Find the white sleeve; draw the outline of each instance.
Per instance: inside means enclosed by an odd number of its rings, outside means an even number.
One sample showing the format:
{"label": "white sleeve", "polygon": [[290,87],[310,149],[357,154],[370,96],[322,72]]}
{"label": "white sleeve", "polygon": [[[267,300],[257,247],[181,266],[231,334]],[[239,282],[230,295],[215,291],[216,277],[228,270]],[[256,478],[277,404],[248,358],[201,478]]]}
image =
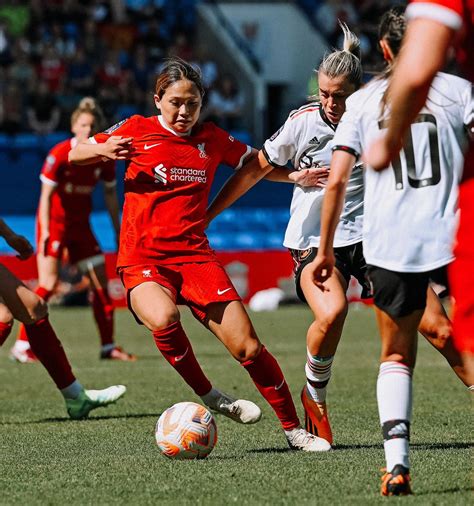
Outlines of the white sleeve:
{"label": "white sleeve", "polygon": [[471,129],[469,134],[474,135],[472,129],[474,126],[474,86],[470,83],[466,88],[465,94],[464,109],[464,125]]}
{"label": "white sleeve", "polygon": [[437,22],[457,31],[462,27],[463,21],[461,15],[455,10],[443,5],[436,4],[433,2],[416,2],[409,5],[406,10],[405,15],[408,20],[419,18],[429,19]]}
{"label": "white sleeve", "polygon": [[294,159],[297,151],[297,134],[295,126],[296,124],[291,118],[291,114],[282,127],[268,139],[266,140],[262,149],[263,153],[270,164],[276,166],[285,166],[289,161]]}
{"label": "white sleeve", "polygon": [[358,158],[362,152],[361,140],[359,135],[360,129],[359,114],[356,113],[356,108],[351,106],[350,101],[348,101],[346,111],[343,115],[338,125],[333,141],[333,151],[337,150],[341,150],[349,152]]}

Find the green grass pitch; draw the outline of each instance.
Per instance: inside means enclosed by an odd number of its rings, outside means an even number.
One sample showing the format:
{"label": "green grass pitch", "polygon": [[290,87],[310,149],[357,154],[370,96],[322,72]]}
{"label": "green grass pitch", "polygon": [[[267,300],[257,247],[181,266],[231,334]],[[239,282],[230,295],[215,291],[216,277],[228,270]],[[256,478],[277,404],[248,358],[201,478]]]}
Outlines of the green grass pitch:
{"label": "green grass pitch", "polygon": [[[404,501],[410,504],[452,505],[472,503],[471,478],[472,421],[469,395],[441,357],[420,338],[419,357],[414,379],[414,416],[412,430],[412,468],[414,496],[407,498],[379,498],[379,470],[384,463],[375,399],[375,385],[378,367],[379,341],[372,310],[352,307],[333,369],[328,398],[335,439],[334,449],[326,454],[305,454],[288,451],[276,418],[260,397],[244,370],[230,357],[222,346],[184,310],[183,321],[204,369],[215,385],[236,396],[242,396],[258,402],[265,415],[260,423],[246,427],[217,415],[218,443],[211,455],[203,461],[170,461],[160,455],[154,441],[154,426],[160,413],[175,402],[198,400],[159,354],[149,333],[136,325],[128,311],[118,311],[116,317],[118,342],[139,355],[137,363],[111,363],[98,360],[99,343],[89,308],[52,310],[51,319],[63,342],[79,379],[86,387],[99,388],[118,383],[128,385],[126,397],[116,405],[92,413],[89,420],[76,422],[68,420],[61,397],[40,365],[16,365],[7,358],[13,335],[0,352],[0,504],[46,504],[50,505],[101,504],[270,504],[359,505]],[[275,312],[251,315],[261,339],[279,360],[301,412],[299,393],[304,379],[305,335],[311,317],[305,307],[287,307]]]}

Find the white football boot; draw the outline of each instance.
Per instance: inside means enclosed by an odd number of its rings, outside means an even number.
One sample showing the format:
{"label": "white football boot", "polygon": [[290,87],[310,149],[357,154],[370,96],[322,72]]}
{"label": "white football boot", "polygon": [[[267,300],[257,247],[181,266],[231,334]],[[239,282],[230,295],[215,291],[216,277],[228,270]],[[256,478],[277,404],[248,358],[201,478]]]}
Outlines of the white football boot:
{"label": "white football boot", "polygon": [[98,408],[107,406],[114,403],[124,395],[126,391],[126,387],[122,385],[115,385],[102,390],[82,390],[77,398],[73,399],[66,399],[66,403],[67,411],[71,419],[77,420],[87,418],[90,411]]}
{"label": "white football boot", "polygon": [[301,427],[288,431],[284,431],[288,444],[291,449],[309,452],[322,452],[329,451],[331,447],[330,443],[324,439],[310,433]]}
{"label": "white football boot", "polygon": [[242,399],[235,399],[224,393],[214,388],[213,387],[209,393],[201,397],[204,403],[211,409],[228,417],[237,422],[245,424],[252,424],[258,422],[261,418],[262,414],[260,408],[254,403],[250,401]]}

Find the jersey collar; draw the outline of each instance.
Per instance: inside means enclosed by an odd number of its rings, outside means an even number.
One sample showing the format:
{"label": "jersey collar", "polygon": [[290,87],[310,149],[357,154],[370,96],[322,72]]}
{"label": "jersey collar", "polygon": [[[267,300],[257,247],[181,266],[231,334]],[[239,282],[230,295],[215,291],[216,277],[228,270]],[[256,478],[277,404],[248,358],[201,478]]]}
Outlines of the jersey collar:
{"label": "jersey collar", "polygon": [[329,127],[335,131],[337,127],[337,125],[332,123],[327,117],[324,111],[322,104],[320,104],[319,110],[321,118]]}
{"label": "jersey collar", "polygon": [[185,137],[190,135],[191,134],[191,130],[185,133],[181,133],[177,132],[167,125],[165,121],[161,115],[158,115],[157,117],[159,122],[163,128],[170,132],[176,136],[181,137]]}

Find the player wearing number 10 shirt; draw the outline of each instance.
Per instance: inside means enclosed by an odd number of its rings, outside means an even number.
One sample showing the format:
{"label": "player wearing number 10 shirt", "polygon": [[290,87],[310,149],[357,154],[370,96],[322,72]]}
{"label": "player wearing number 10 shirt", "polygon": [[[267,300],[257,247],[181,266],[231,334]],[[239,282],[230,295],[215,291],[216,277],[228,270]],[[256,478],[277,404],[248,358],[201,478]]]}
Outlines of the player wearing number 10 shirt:
{"label": "player wearing number 10 shirt", "polygon": [[[402,152],[392,163],[392,170],[377,173],[367,166],[365,182],[363,242],[367,264],[398,272],[428,272],[447,265],[453,260],[452,246],[457,220],[457,188],[462,175],[464,150],[467,142],[466,129],[472,119],[471,83],[456,76],[439,73],[433,83],[427,103],[413,123]],[[341,121],[334,139],[335,149],[347,150],[358,155],[378,135],[385,126],[386,119],[380,118],[381,103],[388,84],[386,80],[377,79],[348,99],[346,112]]]}
{"label": "player wearing number 10 shirt", "polygon": [[[446,268],[453,260],[452,245],[458,218],[458,187],[463,171],[463,154],[468,142],[468,127],[473,121],[471,83],[458,77],[438,72],[431,86],[426,103],[412,123],[405,138],[403,147],[386,170],[379,172],[367,165],[365,176],[363,244],[370,280],[373,287],[378,325],[382,340],[381,362],[377,384],[377,398],[384,443],[387,471],[382,480],[382,495],[405,495],[411,493],[409,469],[409,445],[412,399],[412,374],[416,358],[417,332],[427,301],[427,287],[431,280],[446,284]],[[311,269],[317,283],[323,282],[332,269],[332,239],[348,176],[355,159],[382,134],[393,111],[385,107],[388,79],[384,75],[352,95],[346,102],[346,111],[336,131],[331,169],[322,214],[321,247]],[[401,27],[398,31],[400,43],[403,35],[404,15],[391,12],[392,25]],[[395,55],[400,45],[390,46],[388,37],[381,48]]]}

